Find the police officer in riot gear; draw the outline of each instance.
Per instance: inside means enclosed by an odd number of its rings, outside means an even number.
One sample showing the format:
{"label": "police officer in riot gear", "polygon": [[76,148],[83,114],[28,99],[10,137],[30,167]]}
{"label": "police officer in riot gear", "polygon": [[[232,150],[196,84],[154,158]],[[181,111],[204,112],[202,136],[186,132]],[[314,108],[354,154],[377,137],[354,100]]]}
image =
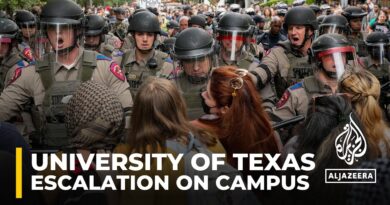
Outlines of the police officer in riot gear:
{"label": "police officer in riot gear", "polygon": [[314,64],[314,74],[303,79],[304,80],[291,86],[286,90],[274,109],[271,116],[274,121],[286,120],[299,115],[305,116],[307,112],[309,103],[313,97],[335,93],[337,92],[338,81],[341,80],[343,75],[346,71],[357,70],[361,69],[358,64],[355,49],[350,43],[346,37],[342,35],[334,33],[321,35],[313,42],[310,56]]}
{"label": "police officer in riot gear", "polygon": [[249,36],[250,28],[250,23],[244,15],[232,12],[224,14],[219,22],[217,30],[218,34],[217,38],[219,45],[219,53],[218,64],[219,66],[228,65],[235,65],[241,68],[248,69],[251,63],[256,60],[255,56],[248,52],[244,49],[246,42],[247,37]]}
{"label": "police officer in riot gear", "polygon": [[162,52],[154,49],[154,45],[160,32],[160,25],[157,16],[148,11],[143,11],[134,15],[130,23],[128,30],[135,40],[135,49],[128,50],[121,56],[115,57],[116,62],[120,62],[121,66],[125,72],[127,80],[130,85],[131,93],[135,96],[140,86],[148,76],[156,76],[159,71],[162,67],[165,61],[170,61],[168,54]]}
{"label": "police officer in riot gear", "polygon": [[85,17],[87,19],[85,27],[85,40],[84,45],[85,49],[96,51],[101,53],[108,57],[112,57],[112,55],[121,55],[116,53],[121,51],[117,50],[121,47],[121,42],[119,38],[108,32],[108,27],[107,23],[104,18],[98,15],[89,15]]}
{"label": "police officer in riot gear", "polygon": [[342,13],[342,15],[346,17],[349,23],[350,29],[351,27],[351,32],[348,38],[354,45],[356,47],[357,53],[359,56],[364,57],[368,55],[366,45],[365,47],[364,39],[366,34],[361,31],[362,29],[362,18],[368,14],[364,10],[359,7],[353,6],[347,6]]}
{"label": "police officer in riot gear", "polygon": [[34,100],[31,112],[34,125],[40,139],[39,144],[49,148],[63,148],[69,144],[69,139],[67,136],[64,124],[64,113],[65,104],[70,98],[78,86],[83,82],[90,80],[100,83],[106,86],[118,96],[126,115],[128,116],[133,103],[128,84],[120,67],[109,58],[94,51],[85,50],[82,46],[83,29],[85,21],[82,9],[74,2],[70,0],[52,0],[43,6],[40,18],[40,32],[47,37],[54,52],[47,54],[33,66],[26,67],[20,72],[14,71],[12,82],[4,89],[3,93],[0,97],[0,121],[7,121],[20,114],[20,108],[32,99]]}
{"label": "police officer in riot gear", "polygon": [[312,41],[314,37],[314,33],[318,26],[315,14],[310,8],[301,6],[299,7],[295,7],[289,10],[286,15],[283,27],[288,31],[288,40],[277,44],[279,45],[271,49],[265,54],[259,67],[250,69],[251,73],[257,78],[256,83],[258,88],[261,89],[267,86],[272,80],[274,84],[274,89],[278,97],[281,97],[285,89],[299,81],[305,77],[312,74],[312,69],[311,65],[308,61],[308,51],[311,46]]}
{"label": "police officer in riot gear", "polygon": [[187,104],[188,115],[190,119],[196,119],[200,117],[204,114],[202,107],[200,95],[201,93],[201,89],[204,88],[207,82],[209,73],[211,70],[213,65],[214,49],[213,50],[214,42],[212,37],[205,31],[198,28],[188,28],[179,34],[174,46],[174,54],[175,61],[177,60],[178,64],[171,73]]}
{"label": "police officer in riot gear", "polygon": [[390,119],[390,111],[389,107],[390,101],[389,78],[390,72],[389,68],[390,68],[389,58],[390,52],[390,41],[387,34],[382,32],[371,32],[367,37],[365,42],[368,50],[369,56],[365,57],[359,59],[362,64],[368,70],[377,77],[382,86],[380,98],[380,105],[384,108],[387,118]]}
{"label": "police officer in riot gear", "polygon": [[390,41],[386,33],[380,32],[371,32],[367,37],[365,42],[368,50],[369,56],[360,58],[360,60],[366,69],[367,69],[377,77],[381,83],[381,84],[385,84],[389,79],[389,70],[390,66],[389,61],[390,45]]}
{"label": "police officer in riot gear", "polygon": [[24,10],[18,10],[14,16],[16,24],[19,26],[20,32],[20,42],[18,45],[18,49],[20,52],[24,60],[30,63],[34,63],[35,59],[34,60],[33,53],[31,47],[35,46],[34,45],[34,41],[33,40],[36,34],[37,30],[37,20],[35,16],[35,15],[28,11]]}
{"label": "police officer in riot gear", "polygon": [[[123,43],[120,49],[123,52],[125,52],[130,49],[135,49],[135,42],[134,38],[129,31],[130,30],[127,30],[127,34],[123,41]],[[130,23],[133,16],[140,12],[147,11],[149,11],[148,10],[140,8],[140,9],[135,10],[133,14],[132,15],[128,17],[128,22]]]}
{"label": "police officer in riot gear", "polygon": [[195,27],[205,29],[206,25],[206,18],[201,15],[193,15],[195,16],[191,16],[188,22],[189,27]]}
{"label": "police officer in riot gear", "polygon": [[322,35],[328,33],[338,33],[346,36],[347,38],[348,34],[349,36],[350,30],[347,19],[344,16],[340,15],[329,15],[324,18],[321,24],[320,26],[319,24],[319,35]]}
{"label": "police officer in riot gear", "polygon": [[13,75],[16,69],[20,69],[19,70],[28,65],[29,63],[25,61],[21,56],[17,48],[17,42],[18,26],[12,20],[4,18],[0,18],[0,93],[12,80]]}

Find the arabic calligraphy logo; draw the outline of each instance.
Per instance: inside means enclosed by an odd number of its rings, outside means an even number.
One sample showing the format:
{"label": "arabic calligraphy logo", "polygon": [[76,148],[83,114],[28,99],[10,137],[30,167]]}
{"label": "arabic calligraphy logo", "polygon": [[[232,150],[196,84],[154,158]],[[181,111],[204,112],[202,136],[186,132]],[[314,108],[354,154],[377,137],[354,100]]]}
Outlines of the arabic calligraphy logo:
{"label": "arabic calligraphy logo", "polygon": [[346,124],[343,129],[344,131],[338,135],[335,141],[336,152],[338,157],[342,160],[343,160],[349,165],[351,165],[366,153],[367,148],[367,144],[364,136],[362,132],[358,126],[356,124],[352,118],[352,112],[349,116],[350,120],[349,123]]}

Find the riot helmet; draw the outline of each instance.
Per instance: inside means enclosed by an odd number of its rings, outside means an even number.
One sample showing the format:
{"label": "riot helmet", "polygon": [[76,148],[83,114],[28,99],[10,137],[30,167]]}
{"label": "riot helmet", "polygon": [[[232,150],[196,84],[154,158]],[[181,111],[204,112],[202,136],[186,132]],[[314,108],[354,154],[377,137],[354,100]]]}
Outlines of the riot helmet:
{"label": "riot helmet", "polygon": [[196,16],[191,16],[188,22],[189,27],[194,27],[205,28],[206,24],[206,18],[204,16],[200,15],[194,15]]}
{"label": "riot helmet", "polygon": [[381,65],[386,63],[386,59],[389,60],[389,51],[390,41],[387,34],[382,32],[371,32],[367,37],[364,43],[368,46],[367,47],[368,52],[373,60],[375,60]]}
{"label": "riot helmet", "polygon": [[230,12],[224,15],[219,22],[217,30],[218,34],[217,38],[220,43],[221,47],[220,53],[225,60],[232,61],[236,61],[237,57],[241,56],[246,39],[249,34],[250,30],[250,23],[247,18],[243,15],[238,13]]}
{"label": "riot helmet", "polygon": [[316,16],[320,14],[321,10],[319,6],[314,4],[310,5],[309,8],[313,10],[313,11],[316,15]]}
{"label": "riot helmet", "polygon": [[329,78],[336,79],[340,79],[341,77],[347,69],[355,68],[358,66],[356,54],[354,46],[351,45],[346,37],[343,35],[335,33],[330,33],[319,36],[313,43],[311,49],[311,57],[314,61],[317,69],[322,70]]}
{"label": "riot helmet", "polygon": [[342,13],[342,15],[346,17],[347,19],[348,20],[356,18],[362,18],[367,15],[367,12],[366,12],[362,9],[359,7],[353,6],[349,6],[347,7],[346,7]]}
{"label": "riot helmet", "polygon": [[362,21],[363,17],[367,15],[367,12],[366,12],[362,9],[360,7],[352,6],[347,6],[342,13],[342,15],[346,17],[353,32],[360,32],[362,28]]}
{"label": "riot helmet", "polygon": [[192,83],[204,83],[213,65],[214,43],[213,38],[205,30],[198,28],[189,28],[182,31],[177,37],[174,47],[174,56],[175,60],[178,60],[185,73],[189,78]]}
{"label": "riot helmet", "polygon": [[16,23],[9,19],[5,18],[0,18],[0,59],[2,59],[10,54],[12,48],[16,43],[16,39],[18,31],[18,27]]}
{"label": "riot helmet", "polygon": [[[128,32],[132,33],[133,38],[134,36],[136,47],[139,51],[143,51],[148,52],[153,49],[154,42],[156,41],[158,33],[159,35],[160,33],[160,24],[158,19],[157,16],[152,13],[148,11],[143,11],[134,15],[132,19],[128,28]],[[146,45],[142,46],[138,44],[142,44],[137,41],[137,35],[149,35],[153,34],[154,36],[154,40],[152,44],[153,45]]]}
{"label": "riot helmet", "polygon": [[46,36],[53,50],[56,54],[56,61],[58,58],[58,56],[67,56],[74,48],[78,47],[82,44],[81,40],[83,36],[83,25],[85,21],[83,11],[80,6],[73,1],[69,0],[49,0],[47,4],[43,6],[42,11],[40,17],[40,32],[43,34],[38,36]]}
{"label": "riot helmet", "polygon": [[86,16],[87,22],[86,20],[85,31],[85,41],[84,45],[86,49],[96,50],[99,46],[104,40],[104,35],[108,33],[108,27],[107,23],[104,18],[98,15],[90,15]]}
{"label": "riot helmet", "polygon": [[18,10],[20,11],[16,11],[16,13],[14,17],[15,19],[16,24],[18,25],[21,30],[23,38],[29,39],[34,37],[35,33],[36,35],[37,20],[34,14],[28,11],[24,10]]}
{"label": "riot helmet", "polygon": [[291,9],[287,11],[285,18],[284,27],[285,30],[288,30],[288,26],[291,25],[301,25],[308,26],[314,30],[317,30],[318,26],[318,21],[317,23],[316,17],[314,13],[310,8],[302,6],[298,6]]}
{"label": "riot helmet", "polygon": [[[299,7],[294,7],[288,11],[285,17],[283,26],[284,30],[288,32],[288,37],[290,41],[292,46],[296,49],[299,49],[305,46],[306,41],[313,38],[316,30],[318,29],[318,23],[316,17],[314,13],[310,8],[302,6],[297,6]],[[300,43],[301,39],[296,39],[292,37],[289,31],[289,26],[305,26],[305,32],[304,39]],[[294,41],[299,42],[300,45],[296,45],[295,46]],[[313,30],[313,34],[310,34],[309,29]]]}
{"label": "riot helmet", "polygon": [[329,15],[324,18],[320,26],[319,27],[319,34],[321,35],[327,33],[338,33],[346,36],[349,34],[350,30],[347,19],[344,16],[340,15]]}

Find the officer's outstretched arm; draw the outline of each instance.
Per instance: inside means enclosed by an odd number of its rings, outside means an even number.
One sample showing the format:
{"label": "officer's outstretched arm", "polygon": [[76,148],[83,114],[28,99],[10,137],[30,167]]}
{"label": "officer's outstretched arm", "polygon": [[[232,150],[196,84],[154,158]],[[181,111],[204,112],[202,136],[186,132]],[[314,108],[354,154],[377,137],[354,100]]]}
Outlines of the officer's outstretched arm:
{"label": "officer's outstretched arm", "polygon": [[259,90],[265,87],[267,83],[269,83],[274,76],[278,69],[279,63],[277,53],[278,55],[278,51],[275,49],[271,49],[270,51],[266,53],[261,62],[260,65],[256,66],[257,67],[250,66],[249,70],[252,75],[255,76],[256,82],[255,80],[255,84]]}

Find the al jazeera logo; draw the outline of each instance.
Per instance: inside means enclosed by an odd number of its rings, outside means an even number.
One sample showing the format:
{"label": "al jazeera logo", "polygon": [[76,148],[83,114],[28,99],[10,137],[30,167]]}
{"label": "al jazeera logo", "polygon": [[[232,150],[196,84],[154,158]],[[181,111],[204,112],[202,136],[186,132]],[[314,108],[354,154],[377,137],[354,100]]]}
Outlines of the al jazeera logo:
{"label": "al jazeera logo", "polygon": [[[338,135],[335,141],[335,146],[337,155],[339,159],[344,161],[347,165],[351,166],[366,154],[367,148],[367,143],[365,138],[362,132],[353,119],[352,112],[349,116],[349,122],[343,127],[343,132]],[[349,168],[345,169],[325,169],[325,183],[376,183],[376,169],[360,169]]]}

